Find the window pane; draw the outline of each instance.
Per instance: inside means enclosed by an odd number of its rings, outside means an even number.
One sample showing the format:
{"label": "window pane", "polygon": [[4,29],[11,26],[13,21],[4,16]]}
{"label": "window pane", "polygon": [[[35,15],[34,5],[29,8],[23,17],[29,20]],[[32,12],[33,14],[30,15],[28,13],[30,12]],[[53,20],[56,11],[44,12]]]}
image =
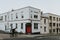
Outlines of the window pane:
{"label": "window pane", "polygon": [[46,24],[46,19],[44,19],[44,24]]}
{"label": "window pane", "polygon": [[49,26],[52,27],[52,23],[49,23]]}
{"label": "window pane", "polygon": [[57,22],[57,26],[58,28],[58,24]]}
{"label": "window pane", "polygon": [[21,29],[23,29],[23,23],[21,23]]}
{"label": "window pane", "polygon": [[52,20],[52,16],[49,16],[49,19]]}
{"label": "window pane", "polygon": [[5,22],[7,20],[7,16],[5,14]]}
{"label": "window pane", "polygon": [[60,27],[60,22],[59,25]]}
{"label": "window pane", "polygon": [[38,29],[38,23],[34,23],[34,29]]}
{"label": "window pane", "polygon": [[53,17],[54,22],[55,21],[55,17]]}
{"label": "window pane", "polygon": [[43,13],[44,12],[41,12],[41,16]]}
{"label": "window pane", "polygon": [[34,18],[38,18],[38,15],[34,15]]}
{"label": "window pane", "polygon": [[32,15],[31,13],[31,17],[32,19]]}
{"label": "window pane", "polygon": [[46,27],[44,27],[44,32],[46,32]]}
{"label": "window pane", "polygon": [[58,22],[58,17],[57,20]]}
{"label": "window pane", "polygon": [[59,20],[60,22],[60,17]]}
{"label": "window pane", "polygon": [[55,23],[53,23],[53,26],[55,26]]}
{"label": "window pane", "polygon": [[3,16],[0,16],[0,20],[3,20]]}
{"label": "window pane", "polygon": [[24,18],[24,16],[21,17]]}
{"label": "window pane", "polygon": [[55,32],[55,29],[53,29],[53,32]]}

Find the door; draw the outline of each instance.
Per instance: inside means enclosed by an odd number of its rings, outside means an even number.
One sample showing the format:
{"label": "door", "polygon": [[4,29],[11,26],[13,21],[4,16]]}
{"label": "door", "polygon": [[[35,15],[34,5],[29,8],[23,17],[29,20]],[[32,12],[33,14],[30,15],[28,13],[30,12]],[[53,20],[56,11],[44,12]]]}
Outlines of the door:
{"label": "door", "polygon": [[31,28],[31,23],[26,23],[26,31],[27,35],[29,32],[30,34],[32,29]]}
{"label": "door", "polygon": [[31,26],[26,26],[26,33],[31,33]]}

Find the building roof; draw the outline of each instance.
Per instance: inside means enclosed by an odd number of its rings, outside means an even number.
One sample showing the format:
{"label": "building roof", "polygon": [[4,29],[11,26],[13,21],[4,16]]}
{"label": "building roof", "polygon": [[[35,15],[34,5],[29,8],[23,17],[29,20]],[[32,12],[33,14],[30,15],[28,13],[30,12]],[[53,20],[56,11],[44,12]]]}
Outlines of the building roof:
{"label": "building roof", "polygon": [[44,13],[45,16],[48,17],[48,15],[52,15],[53,17],[53,15],[59,17],[60,17],[60,15],[55,14],[51,13]]}
{"label": "building roof", "polygon": [[2,14],[9,13],[20,10],[26,8],[33,8],[39,10],[41,9],[39,9],[31,6],[27,6],[27,7],[20,8],[18,9],[13,10],[15,9],[13,9],[10,11],[2,13]]}

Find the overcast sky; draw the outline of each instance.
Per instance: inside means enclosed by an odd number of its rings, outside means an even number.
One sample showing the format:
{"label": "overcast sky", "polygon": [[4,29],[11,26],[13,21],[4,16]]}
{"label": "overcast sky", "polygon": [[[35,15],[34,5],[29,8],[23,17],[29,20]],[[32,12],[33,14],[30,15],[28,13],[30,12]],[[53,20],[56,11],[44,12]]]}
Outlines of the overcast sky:
{"label": "overcast sky", "polygon": [[23,7],[30,6],[41,9],[42,11],[46,13],[47,12],[51,13],[58,14],[60,15],[60,0],[0,0],[0,13],[5,13],[3,12],[11,11],[11,9],[18,9]]}

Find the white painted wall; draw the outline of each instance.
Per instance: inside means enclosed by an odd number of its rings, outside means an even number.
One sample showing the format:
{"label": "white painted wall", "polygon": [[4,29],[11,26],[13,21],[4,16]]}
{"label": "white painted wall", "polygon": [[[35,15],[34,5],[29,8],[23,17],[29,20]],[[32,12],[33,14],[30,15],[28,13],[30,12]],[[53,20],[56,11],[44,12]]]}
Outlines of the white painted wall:
{"label": "white painted wall", "polygon": [[[49,18],[49,17],[50,16],[52,16],[52,33],[55,33],[53,34],[57,33],[56,27],[57,29],[57,22],[58,24],[58,28],[60,28],[59,24],[60,22],[59,20],[60,16],[55,14],[49,13],[44,14]],[[55,21],[54,22],[53,17],[55,17]],[[54,28],[53,23],[55,23],[55,27]],[[51,22],[50,19],[49,20],[49,24]],[[53,29],[55,29],[55,32],[53,32]],[[50,29],[51,29],[50,25],[49,28]],[[58,33],[60,33],[59,30]],[[58,22],[57,20],[58,17]]]}
{"label": "white painted wall", "polygon": [[[40,32],[40,22],[38,21],[32,21],[32,33],[36,32],[34,33],[39,32]],[[34,29],[34,23],[38,23],[38,29]]]}
{"label": "white painted wall", "polygon": [[[16,25],[15,26],[16,22],[18,24],[18,28],[16,30],[19,32],[23,31],[21,32],[25,33],[26,31],[25,27],[26,29],[25,24],[27,23],[31,23],[31,21],[32,19],[32,33],[36,32],[40,32],[40,19],[41,11],[38,9],[31,7],[26,7],[24,8],[23,8],[13,11],[2,14],[3,18],[3,20],[2,22],[1,20],[2,24],[1,26],[5,27],[5,23],[4,25],[3,21],[6,22],[7,22],[8,27],[11,28],[10,24],[13,24],[13,29]],[[38,29],[36,29],[38,30],[34,29],[34,23],[38,23]],[[33,15],[38,15],[38,18],[37,19],[33,17],[35,16]],[[7,15],[7,21],[5,21],[5,16],[3,15]],[[24,26],[22,30],[21,27],[21,23],[23,23],[23,27]],[[18,16],[18,19],[16,19],[16,12]],[[25,18],[21,18],[21,15],[25,16],[23,17]],[[14,19],[11,19],[11,14],[13,15],[12,18]],[[39,13],[34,13],[35,11]],[[2,29],[2,30],[7,31],[7,30]],[[32,18],[31,19],[31,14],[32,14]],[[33,12],[31,12],[32,9]],[[30,20],[28,20],[29,18]],[[1,23],[0,22],[0,24],[1,24]],[[8,24],[9,24],[9,25],[8,26]],[[10,29],[9,28],[9,30],[10,30]]]}
{"label": "white painted wall", "polygon": [[[40,28],[40,33],[43,34],[48,34],[49,32],[49,26],[48,19],[46,18],[42,18],[40,25],[41,25]],[[46,24],[44,24],[44,19],[46,19]],[[44,32],[44,27],[46,27],[46,32]],[[42,29],[41,27],[42,25]]]}

